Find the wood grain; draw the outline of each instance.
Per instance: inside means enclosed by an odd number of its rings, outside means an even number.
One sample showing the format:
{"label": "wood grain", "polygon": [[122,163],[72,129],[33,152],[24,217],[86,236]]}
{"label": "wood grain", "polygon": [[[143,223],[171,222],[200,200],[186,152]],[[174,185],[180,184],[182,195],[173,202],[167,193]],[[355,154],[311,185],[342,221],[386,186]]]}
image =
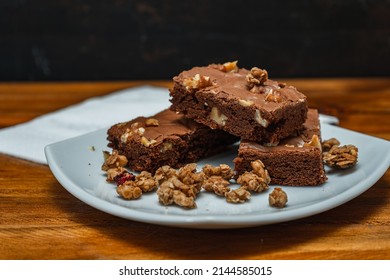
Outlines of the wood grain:
{"label": "wood grain", "polygon": [[[130,221],[104,213],[89,206],[72,196],[55,179],[47,166],[34,163],[0,154],[0,259],[7,259],[390,259],[390,175],[389,171],[370,189],[348,203],[323,213],[299,220],[254,228],[219,230],[200,230],[165,227]],[[353,79],[311,79],[287,80],[308,96],[310,106],[318,108],[322,113],[333,114],[340,118],[340,126],[390,140],[390,79]],[[11,126],[91,97],[103,95],[122,88],[148,84],[170,87],[171,83],[167,81],[142,81],[132,82],[117,82],[28,83],[0,83],[0,127]]]}

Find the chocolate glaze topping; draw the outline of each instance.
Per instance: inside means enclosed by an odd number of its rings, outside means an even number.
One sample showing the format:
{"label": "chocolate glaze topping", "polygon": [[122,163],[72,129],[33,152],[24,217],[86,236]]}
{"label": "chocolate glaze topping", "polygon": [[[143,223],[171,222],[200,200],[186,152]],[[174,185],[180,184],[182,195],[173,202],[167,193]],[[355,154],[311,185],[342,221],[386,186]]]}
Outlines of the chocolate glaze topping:
{"label": "chocolate glaze topping", "polygon": [[[246,77],[250,72],[248,69],[241,68],[236,72],[224,72],[219,69],[219,65],[214,64],[206,67],[195,67],[187,71],[184,71],[174,78],[174,81],[178,83],[183,84],[184,79],[192,78],[197,74],[210,77],[214,85],[204,88],[208,91],[225,98],[230,98],[238,100],[245,100],[252,101],[256,107],[260,107],[266,110],[271,111],[279,108],[290,102],[306,102],[306,97],[294,87],[286,85],[270,79],[266,80],[263,85],[259,85],[259,92],[252,92],[247,88]],[[267,101],[265,99],[266,93],[271,90],[278,91],[284,100],[280,103]]]}

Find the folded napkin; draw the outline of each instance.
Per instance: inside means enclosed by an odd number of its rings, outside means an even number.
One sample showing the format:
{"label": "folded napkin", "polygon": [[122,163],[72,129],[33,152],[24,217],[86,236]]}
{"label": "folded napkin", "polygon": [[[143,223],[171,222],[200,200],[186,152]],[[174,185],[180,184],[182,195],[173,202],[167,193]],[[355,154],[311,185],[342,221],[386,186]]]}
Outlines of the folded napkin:
{"label": "folded napkin", "polygon": [[168,89],[164,88],[148,86],[142,86],[123,90],[101,97],[92,98],[80,103],[36,118],[28,122],[7,128],[0,129],[0,153],[3,153],[35,162],[47,164],[44,152],[44,147],[49,144],[87,133],[101,128],[105,128],[117,123],[127,121],[139,116],[150,116],[170,106]]}

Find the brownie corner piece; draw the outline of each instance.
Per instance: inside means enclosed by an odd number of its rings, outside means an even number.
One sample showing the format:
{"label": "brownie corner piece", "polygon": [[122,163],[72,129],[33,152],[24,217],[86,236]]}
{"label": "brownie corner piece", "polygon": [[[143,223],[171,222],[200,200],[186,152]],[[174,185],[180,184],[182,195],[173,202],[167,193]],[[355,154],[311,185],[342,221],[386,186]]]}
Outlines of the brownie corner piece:
{"label": "brownie corner piece", "polygon": [[168,109],[148,118],[144,117],[139,117],[127,122],[117,124],[112,126],[107,133],[108,146],[116,150],[128,159],[128,167],[134,171],[145,171],[154,172],[160,167],[164,165],[168,165],[174,168],[180,167],[187,163],[195,162],[202,158],[212,155],[220,151],[226,146],[238,141],[238,138],[221,130],[213,130],[206,126],[197,123],[187,118]]}
{"label": "brownie corner piece", "polygon": [[236,176],[250,170],[250,163],[255,160],[261,160],[266,167],[271,178],[271,184],[275,184],[289,186],[315,186],[323,184],[327,179],[324,169],[322,156],[320,126],[317,109],[309,109],[308,116],[303,129],[299,135],[290,137],[284,139],[276,146],[266,146],[252,141],[242,140],[240,144],[237,157],[234,160]]}
{"label": "brownie corner piece", "polygon": [[174,85],[170,92],[171,110],[181,113],[190,118],[211,128],[224,130],[243,139],[264,143],[276,143],[293,133],[302,126],[307,116],[308,109],[306,96],[300,92],[294,87],[265,78],[255,85],[250,85],[250,81],[257,81],[255,71],[242,68],[234,68],[234,71],[225,71],[221,65],[212,64],[204,67],[195,67],[187,71],[182,72],[173,78]]}

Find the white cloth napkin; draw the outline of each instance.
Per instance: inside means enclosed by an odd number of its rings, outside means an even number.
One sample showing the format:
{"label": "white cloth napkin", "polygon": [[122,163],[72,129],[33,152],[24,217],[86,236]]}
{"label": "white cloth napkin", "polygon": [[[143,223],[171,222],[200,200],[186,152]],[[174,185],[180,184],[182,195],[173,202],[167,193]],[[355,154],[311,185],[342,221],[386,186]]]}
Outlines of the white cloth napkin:
{"label": "white cloth napkin", "polygon": [[28,122],[7,128],[0,129],[0,153],[3,153],[35,162],[47,164],[44,152],[44,147],[49,144],[87,133],[101,128],[105,128],[117,123],[127,121],[139,116],[150,116],[170,106],[168,89],[149,86],[143,86],[134,88],[122,90],[105,96],[88,99],[80,103],[36,118]]}

